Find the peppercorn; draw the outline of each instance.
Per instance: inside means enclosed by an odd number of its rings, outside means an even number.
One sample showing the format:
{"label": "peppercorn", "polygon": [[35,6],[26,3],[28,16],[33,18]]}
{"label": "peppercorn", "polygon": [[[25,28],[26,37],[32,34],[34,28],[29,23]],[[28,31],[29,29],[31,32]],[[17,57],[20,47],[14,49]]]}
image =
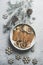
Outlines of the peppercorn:
{"label": "peppercorn", "polygon": [[35,17],[33,17],[32,20],[35,20]]}
{"label": "peppercorn", "polygon": [[30,16],[32,13],[32,9],[28,9],[27,11],[27,15]]}

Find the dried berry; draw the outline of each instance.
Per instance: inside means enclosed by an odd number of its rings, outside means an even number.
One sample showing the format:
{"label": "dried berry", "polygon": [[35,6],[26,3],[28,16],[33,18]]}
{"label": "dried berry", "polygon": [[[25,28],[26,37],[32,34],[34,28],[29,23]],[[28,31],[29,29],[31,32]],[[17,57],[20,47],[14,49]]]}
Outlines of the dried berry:
{"label": "dried berry", "polygon": [[13,64],[14,63],[14,59],[12,58],[8,60],[9,65],[10,64]]}
{"label": "dried berry", "polygon": [[17,60],[21,59],[20,55],[16,55],[15,57]]}
{"label": "dried berry", "polygon": [[13,50],[9,47],[5,50],[6,54],[8,54],[9,55],[13,53]]}
{"label": "dried berry", "polygon": [[37,64],[38,60],[37,62],[37,59],[34,58],[32,61],[33,65]]}
{"label": "dried berry", "polygon": [[32,13],[32,9],[28,9],[27,11],[27,15],[30,16]]}
{"label": "dried berry", "polygon": [[28,64],[30,62],[30,58],[28,57],[23,57],[23,60],[24,64]]}
{"label": "dried berry", "polygon": [[12,19],[12,24],[16,24],[14,23],[18,21],[18,17],[17,16],[13,16]]}

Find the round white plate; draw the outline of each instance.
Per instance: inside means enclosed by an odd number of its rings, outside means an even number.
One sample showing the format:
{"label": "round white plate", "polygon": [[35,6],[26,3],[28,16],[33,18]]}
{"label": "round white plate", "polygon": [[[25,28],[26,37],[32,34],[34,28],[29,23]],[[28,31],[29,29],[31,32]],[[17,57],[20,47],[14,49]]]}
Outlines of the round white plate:
{"label": "round white plate", "polygon": [[[26,48],[22,49],[24,48],[20,48],[13,44],[16,42],[12,40],[13,31],[17,25],[15,26],[11,29],[10,35],[10,39],[11,43],[16,49],[21,50],[28,50],[29,49],[35,44],[36,40],[36,35],[34,29],[29,25],[27,26],[30,26],[33,30],[35,35],[34,38],[31,43],[30,47]],[[26,25],[28,24],[23,24],[25,25]],[[18,24],[21,25],[22,25],[22,24]]]}

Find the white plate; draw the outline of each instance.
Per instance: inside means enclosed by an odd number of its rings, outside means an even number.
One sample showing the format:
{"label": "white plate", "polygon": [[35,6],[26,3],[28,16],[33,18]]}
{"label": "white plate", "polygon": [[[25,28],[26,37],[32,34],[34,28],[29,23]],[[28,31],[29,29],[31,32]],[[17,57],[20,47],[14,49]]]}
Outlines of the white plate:
{"label": "white plate", "polygon": [[[10,39],[11,43],[16,49],[21,50],[27,50],[31,48],[35,43],[36,39],[36,35],[34,29],[29,25],[27,26],[30,26],[33,30],[35,35],[34,38],[31,43],[30,47],[23,49],[24,48],[20,48],[13,44],[16,42],[12,40],[13,31],[14,29],[17,25],[13,27],[10,33]],[[20,24],[18,25],[22,25],[23,24]],[[24,25],[28,25],[26,24],[25,24]]]}

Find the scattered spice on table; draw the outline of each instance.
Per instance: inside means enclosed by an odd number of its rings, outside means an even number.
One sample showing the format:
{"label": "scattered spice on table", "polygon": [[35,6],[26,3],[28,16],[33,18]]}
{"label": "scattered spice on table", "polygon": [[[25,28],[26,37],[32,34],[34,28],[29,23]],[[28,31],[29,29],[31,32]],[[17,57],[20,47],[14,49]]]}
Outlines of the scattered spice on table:
{"label": "scattered spice on table", "polygon": [[19,60],[21,59],[20,55],[16,55],[15,57],[18,61]]}
{"label": "scattered spice on table", "polygon": [[[21,59],[22,60],[24,64],[28,64],[31,60],[30,57],[24,56],[21,58],[22,57],[18,54],[19,55],[15,55],[15,59],[20,60]],[[8,55],[12,54],[13,51],[12,51],[11,47],[9,47],[5,50]],[[10,58],[9,60],[8,58],[8,62],[9,64],[13,64],[14,62],[14,58]],[[32,61],[33,65],[36,65],[38,62],[36,58],[32,59]],[[33,50],[32,51],[33,53]]]}
{"label": "scattered spice on table", "polygon": [[5,48],[5,53],[9,55],[13,53],[13,51],[9,46],[6,50]]}
{"label": "scattered spice on table", "polygon": [[28,57],[23,57],[23,60],[24,64],[28,64],[30,62],[30,58]]}
{"label": "scattered spice on table", "polygon": [[32,61],[33,65],[36,65],[38,61],[36,61],[38,60],[34,58]]}
{"label": "scattered spice on table", "polygon": [[13,64],[14,63],[14,59],[12,58],[10,58],[9,60],[8,58],[8,62],[9,64]]}

